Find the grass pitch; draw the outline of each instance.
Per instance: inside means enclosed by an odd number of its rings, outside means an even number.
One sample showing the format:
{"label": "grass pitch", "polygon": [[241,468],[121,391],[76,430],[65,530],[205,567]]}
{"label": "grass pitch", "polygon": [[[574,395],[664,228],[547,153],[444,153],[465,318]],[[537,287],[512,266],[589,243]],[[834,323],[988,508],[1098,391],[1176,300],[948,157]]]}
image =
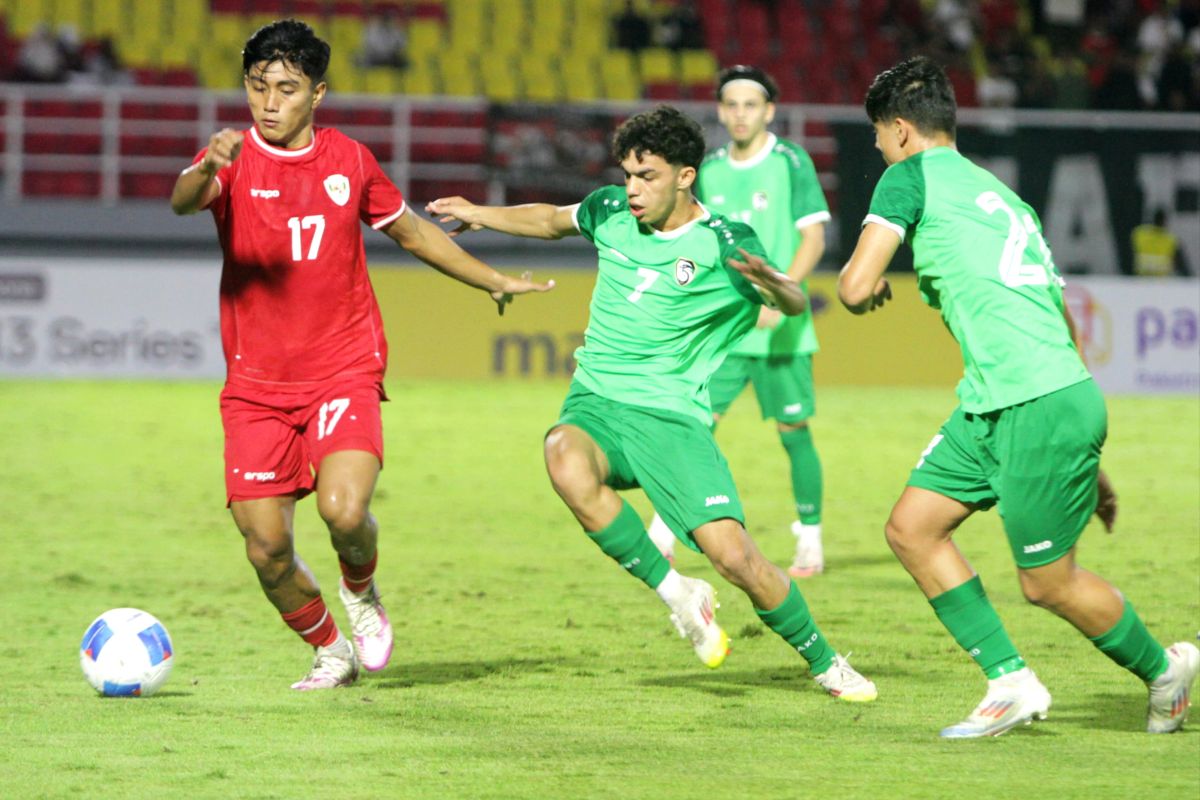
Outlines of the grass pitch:
{"label": "grass pitch", "polygon": [[[954,403],[950,390],[824,389],[813,430],[825,465],[827,574],[801,585],[825,634],[881,689],[874,705],[840,705],[815,688],[798,656],[759,623],[748,602],[692,553],[681,554],[680,570],[715,582],[735,651],[717,672],[701,668],[654,596],[596,551],[555,496],[541,466],[540,440],[566,390],[559,383],[392,383],[384,417],[389,452],[374,510],[382,523],[379,582],[398,637],[392,665],[347,690],[299,695],[287,686],[306,671],[311,655],[262,597],[224,504],[216,384],[0,382],[0,539],[5,557],[0,564],[0,726],[4,797],[219,798],[694,798],[1195,797],[1200,795],[1200,712],[1182,735],[1144,735],[1145,689],[1059,620],[1023,603],[995,513],[977,516],[957,534],[1018,645],[1055,697],[1049,721],[993,740],[944,743],[936,731],[964,715],[982,697],[984,679],[950,639],[883,541],[881,526],[912,465]],[[1122,502],[1117,534],[1109,538],[1094,521],[1080,544],[1080,561],[1120,586],[1163,642],[1195,638],[1200,620],[1200,401],[1112,398],[1106,464]],[[76,653],[84,627],[102,610],[128,604],[157,614],[172,634],[178,663],[161,695],[139,700],[98,699],[82,679]],[[750,529],[769,557],[785,565],[792,549],[790,500],[783,451],[746,396],[718,431],[745,501]],[[311,499],[297,511],[298,547],[320,579],[336,614],[336,563]]]}

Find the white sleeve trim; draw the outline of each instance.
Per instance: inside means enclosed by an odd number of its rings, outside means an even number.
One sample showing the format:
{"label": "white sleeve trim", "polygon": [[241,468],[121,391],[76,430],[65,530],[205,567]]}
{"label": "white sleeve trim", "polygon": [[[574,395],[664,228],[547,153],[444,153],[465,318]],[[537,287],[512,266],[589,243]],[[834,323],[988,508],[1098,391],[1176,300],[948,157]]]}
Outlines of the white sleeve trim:
{"label": "white sleeve trim", "polygon": [[372,230],[379,230],[386,226],[400,217],[408,208],[406,202],[403,202],[399,210],[385,218],[371,225]]}
{"label": "white sleeve trim", "polygon": [[[761,288],[751,282],[750,284],[759,295],[762,300],[764,305],[772,309],[778,309],[777,305]],[[787,279],[788,277],[786,273],[776,271],[776,274],[782,278]]]}
{"label": "white sleeve trim", "polygon": [[801,229],[817,223],[825,223],[831,221],[831,214],[827,211],[818,211],[802,217],[796,220],[795,225],[796,229]]}
{"label": "white sleeve trim", "polygon": [[571,216],[573,224],[577,231],[581,234],[583,233],[578,220],[578,212],[581,206],[581,203],[575,203],[571,208]]}
{"label": "white sleeve trim", "polygon": [[868,214],[863,220],[862,227],[869,223],[875,223],[883,226],[891,230],[897,234],[902,243],[905,241],[906,233],[905,229],[893,222],[875,214]]}

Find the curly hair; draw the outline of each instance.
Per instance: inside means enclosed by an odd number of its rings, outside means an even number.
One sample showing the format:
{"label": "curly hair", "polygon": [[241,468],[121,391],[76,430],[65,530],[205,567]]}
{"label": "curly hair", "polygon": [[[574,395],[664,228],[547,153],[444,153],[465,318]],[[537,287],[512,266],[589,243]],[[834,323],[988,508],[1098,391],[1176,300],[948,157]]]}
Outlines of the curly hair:
{"label": "curly hair", "polygon": [[924,134],[943,132],[953,137],[956,129],[956,105],[953,87],[941,66],[927,57],[917,56],[906,60],[876,76],[867,93],[865,100],[865,110],[872,123],[900,118],[910,121]]}
{"label": "curly hair", "polygon": [[639,160],[648,153],[658,155],[671,165],[698,168],[705,152],[705,143],[702,129],[697,122],[671,106],[661,105],[650,111],[634,115],[620,125],[613,137],[611,153],[614,159],[619,162],[632,152]]}
{"label": "curly hair", "polygon": [[330,46],[316,35],[313,29],[303,22],[293,19],[274,21],[260,28],[248,39],[242,52],[243,73],[248,74],[252,66],[261,62],[282,62],[296,67],[315,84],[323,80],[330,60]]}

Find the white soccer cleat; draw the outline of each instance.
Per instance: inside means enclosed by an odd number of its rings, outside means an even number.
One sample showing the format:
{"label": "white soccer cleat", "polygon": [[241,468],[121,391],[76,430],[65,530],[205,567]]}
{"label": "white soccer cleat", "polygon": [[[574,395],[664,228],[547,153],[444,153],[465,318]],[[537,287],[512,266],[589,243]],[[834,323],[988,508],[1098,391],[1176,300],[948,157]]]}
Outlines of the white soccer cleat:
{"label": "white soccer cleat", "polygon": [[806,578],[823,572],[824,563],[820,524],[812,525],[806,525],[797,520],[792,523],[791,530],[797,541],[795,556],[792,564],[787,571],[790,576],[796,578]]}
{"label": "white soccer cleat", "polygon": [[658,514],[656,513],[648,528],[647,533],[654,544],[673,567],[674,565],[674,551],[676,539],[675,535]]}
{"label": "white soccer cleat", "polygon": [[833,664],[828,670],[813,678],[832,697],[847,702],[871,702],[877,698],[878,693],[876,685],[851,667],[846,658],[837,653]]}
{"label": "white soccer cleat", "polygon": [[334,688],[353,684],[358,677],[359,667],[357,659],[349,642],[340,633],[338,639],[327,647],[316,647],[314,660],[310,672],[301,680],[293,684],[290,688],[301,691],[305,691]]}
{"label": "white soccer cleat", "polygon": [[1050,694],[1027,666],[1019,670],[989,681],[987,694],[983,700],[964,721],[941,730],[940,735],[944,738],[974,738],[998,736],[1016,726],[1030,724],[1034,719],[1043,720],[1047,718],[1052,699]]}
{"label": "white soccer cleat", "polygon": [[715,668],[721,665],[730,650],[728,636],[715,620],[716,601],[714,588],[704,580],[679,576],[685,587],[678,602],[668,603],[672,611],[670,618],[682,637],[690,640],[699,659],[709,668]]}
{"label": "white soccer cleat", "polygon": [[383,669],[390,659],[393,649],[393,632],[374,582],[367,591],[360,594],[350,591],[342,579],[339,583],[339,595],[350,619],[355,653],[366,671],[377,671]]}
{"label": "white soccer cleat", "polygon": [[1166,649],[1168,668],[1161,676],[1148,684],[1149,694],[1147,732],[1152,733],[1171,733],[1181,730],[1187,718],[1190,704],[1190,691],[1200,669],[1200,652],[1194,644],[1179,641]]}

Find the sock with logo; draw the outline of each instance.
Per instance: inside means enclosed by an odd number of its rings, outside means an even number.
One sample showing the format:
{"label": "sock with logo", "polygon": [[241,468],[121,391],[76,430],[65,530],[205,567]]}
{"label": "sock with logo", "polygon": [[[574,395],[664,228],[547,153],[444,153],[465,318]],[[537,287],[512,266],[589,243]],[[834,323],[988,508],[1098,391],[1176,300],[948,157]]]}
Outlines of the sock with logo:
{"label": "sock with logo", "polygon": [[1005,630],[1002,623],[986,595],[980,577],[976,575],[962,584],[929,600],[937,616],[956,641],[975,661],[990,680],[1023,668],[1025,664]]}
{"label": "sock with logo", "polygon": [[799,520],[807,526],[821,523],[823,487],[822,467],[809,427],[805,426],[794,430],[785,431],[780,434],[780,440],[790,460],[792,486]]}
{"label": "sock with logo", "polygon": [[348,590],[356,594],[361,594],[369,589],[373,581],[373,576],[377,565],[378,553],[377,551],[367,563],[359,565],[350,564],[339,556],[339,565],[343,578],[343,582]]}
{"label": "sock with logo", "polygon": [[795,582],[790,582],[788,595],[777,608],[770,610],[756,609],[756,613],[769,628],[786,641],[806,659],[814,676],[821,674],[828,670],[834,662],[835,652],[824,637],[812,617],[806,603]]}
{"label": "sock with logo", "polygon": [[1161,676],[1168,666],[1168,660],[1164,649],[1152,636],[1127,599],[1122,616],[1113,628],[1097,637],[1089,637],[1090,641],[1114,662],[1133,673],[1148,683]]}
{"label": "sock with logo", "polygon": [[297,610],[280,614],[286,624],[312,646],[329,646],[337,640],[339,631],[322,598],[319,596]]}
{"label": "sock with logo", "polygon": [[596,532],[586,532],[605,554],[617,561],[627,571],[653,589],[657,588],[670,570],[670,565],[648,536],[645,527],[636,511],[626,501],[622,501],[622,508],[616,518],[603,530]]}

